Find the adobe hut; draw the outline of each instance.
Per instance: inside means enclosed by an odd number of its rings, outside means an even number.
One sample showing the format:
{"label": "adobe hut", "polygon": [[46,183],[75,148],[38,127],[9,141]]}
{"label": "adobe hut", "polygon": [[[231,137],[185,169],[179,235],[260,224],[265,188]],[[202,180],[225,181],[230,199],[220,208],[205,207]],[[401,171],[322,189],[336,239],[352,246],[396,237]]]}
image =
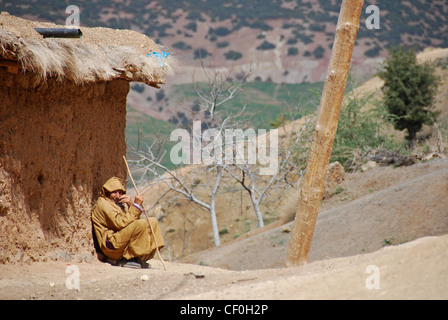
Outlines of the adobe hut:
{"label": "adobe hut", "polygon": [[82,37],[78,39],[45,38],[33,28],[65,28],[53,24],[24,20],[2,12],[0,19],[0,262],[19,260],[23,258],[34,260],[59,252],[76,254],[93,250],[90,215],[92,206],[103,183],[113,175],[126,179],[126,168],[122,156],[126,154],[125,134],[126,118],[126,101],[131,81],[141,82],[156,87],[164,83],[166,77],[172,73],[175,62],[172,56],[162,57],[152,54],[161,50],[151,39],[135,31],[103,28],[81,28]]}

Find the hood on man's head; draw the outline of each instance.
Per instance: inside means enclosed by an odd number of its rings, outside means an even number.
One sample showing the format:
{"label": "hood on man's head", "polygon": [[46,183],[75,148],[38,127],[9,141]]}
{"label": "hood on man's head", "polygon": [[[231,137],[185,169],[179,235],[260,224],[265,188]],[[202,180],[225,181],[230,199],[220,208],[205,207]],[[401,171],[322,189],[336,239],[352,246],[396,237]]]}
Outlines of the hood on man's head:
{"label": "hood on man's head", "polygon": [[119,178],[115,177],[111,177],[103,186],[101,192],[102,195],[105,195],[106,192],[111,192],[119,190],[123,191],[123,193],[126,193],[126,189],[125,187]]}

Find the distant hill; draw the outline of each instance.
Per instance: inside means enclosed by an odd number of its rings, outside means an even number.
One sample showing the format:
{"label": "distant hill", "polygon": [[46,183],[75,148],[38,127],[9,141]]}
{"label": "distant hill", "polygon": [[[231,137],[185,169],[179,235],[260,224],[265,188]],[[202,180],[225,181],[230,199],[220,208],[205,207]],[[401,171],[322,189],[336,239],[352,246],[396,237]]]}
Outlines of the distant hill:
{"label": "distant hill", "polygon": [[[134,0],[97,0],[93,1],[77,1],[76,5],[80,8],[80,26],[122,28],[139,31],[149,36],[179,58],[182,66],[177,74],[163,89],[158,91],[144,85],[134,84],[128,98],[128,103],[133,114],[140,113],[164,121],[168,121],[183,111],[178,101],[179,90],[188,90],[194,71],[196,81],[204,80],[200,68],[201,59],[206,67],[222,70],[231,70],[235,73],[252,70],[252,81],[279,84],[319,83],[323,81],[327,69],[341,1],[330,0],[165,0],[152,1]],[[378,64],[386,54],[386,48],[398,45],[414,46],[421,50],[428,47],[448,47],[446,32],[448,13],[447,1],[403,0],[389,1],[365,0],[360,28],[352,58],[352,73],[361,82],[372,77]],[[65,12],[68,3],[64,1],[57,2],[48,0],[0,0],[0,10],[24,18],[42,20],[64,24],[69,14]],[[371,15],[365,11],[369,5],[377,5],[380,10],[380,29],[367,30],[366,20]]]}
{"label": "distant hill", "polygon": [[[154,1],[130,0],[99,0],[97,1],[78,1],[81,24],[89,27],[102,26],[132,29],[146,34],[179,56],[186,66],[198,65],[198,59],[202,58],[219,67],[253,63],[255,75],[262,80],[293,83],[322,81],[330,53],[341,1],[315,0],[235,0],[231,1],[219,0],[164,0]],[[381,1],[365,1],[353,62],[354,65],[363,65],[363,70],[371,72],[372,68],[368,59],[384,56],[385,48],[402,44],[422,49],[431,46],[448,47],[446,28],[448,16],[448,5],[445,1],[405,0]],[[67,3],[48,0],[34,0],[6,1],[0,0],[0,9],[18,16],[60,23],[64,23],[68,15],[65,11]],[[370,14],[364,11],[370,5],[377,5],[380,10],[380,30],[370,30],[366,28],[365,21]]]}

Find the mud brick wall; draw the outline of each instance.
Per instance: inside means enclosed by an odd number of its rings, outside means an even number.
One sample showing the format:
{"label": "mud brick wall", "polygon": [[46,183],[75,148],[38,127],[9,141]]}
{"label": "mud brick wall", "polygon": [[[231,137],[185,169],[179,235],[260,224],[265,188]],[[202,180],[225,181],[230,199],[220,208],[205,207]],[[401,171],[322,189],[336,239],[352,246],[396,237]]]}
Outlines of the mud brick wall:
{"label": "mud brick wall", "polygon": [[69,81],[51,78],[44,82],[38,80],[30,74],[10,74],[0,68],[0,256],[4,259],[11,255],[26,254],[34,261],[51,252],[62,250],[69,252],[91,251],[93,246],[90,215],[92,206],[103,183],[113,175],[125,179],[126,169],[122,156],[126,154],[125,134],[126,116],[126,98],[129,91],[129,82],[121,80],[79,86]]}

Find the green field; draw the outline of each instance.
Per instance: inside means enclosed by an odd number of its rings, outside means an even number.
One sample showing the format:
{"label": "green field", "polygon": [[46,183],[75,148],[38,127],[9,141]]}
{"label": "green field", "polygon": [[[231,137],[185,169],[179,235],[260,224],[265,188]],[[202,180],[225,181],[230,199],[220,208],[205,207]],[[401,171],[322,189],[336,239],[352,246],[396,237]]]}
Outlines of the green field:
{"label": "green field", "polygon": [[[235,98],[227,102],[220,111],[223,115],[228,114],[238,114],[244,106],[246,106],[244,116],[250,118],[251,127],[255,129],[267,129],[271,128],[270,122],[275,120],[278,115],[285,114],[290,119],[296,119],[315,111],[319,102],[319,93],[323,87],[323,82],[313,83],[291,84],[279,84],[267,82],[252,82],[246,84],[241,93]],[[200,101],[192,85],[193,84],[177,85],[173,91],[177,93],[172,100],[176,101],[183,100],[185,105],[189,103],[193,105],[195,101]],[[207,84],[203,83],[197,85],[203,93],[207,91]]]}
{"label": "green field", "polygon": [[[261,82],[254,82],[246,84],[240,95],[224,104],[221,113],[237,114],[246,105],[244,116],[249,118],[251,127],[255,129],[272,129],[271,121],[275,121],[278,116],[284,115],[287,120],[294,120],[315,111],[318,106],[320,97],[319,93],[323,86],[323,82],[315,83],[291,84],[280,84]],[[165,143],[165,149],[169,151],[176,142],[170,142],[169,137],[172,131],[179,126],[172,123],[156,119],[146,115],[136,114],[132,107],[128,105],[128,119],[126,129],[126,140],[129,150],[136,147],[145,148],[145,145],[150,145],[157,139],[162,139]],[[193,104],[198,98],[195,92],[192,84],[177,85],[172,91],[176,94],[167,97],[174,104],[181,99],[186,103]],[[162,163],[169,167],[173,167],[169,160],[169,152]],[[205,88],[207,84],[199,84],[199,88]]]}
{"label": "green field", "polygon": [[[126,143],[128,147],[128,157],[132,159],[133,158],[132,149],[136,148],[142,150],[146,149],[153,144],[155,140],[161,141],[164,146],[164,150],[169,150],[175,142],[170,143],[169,138],[172,131],[178,127],[171,123],[162,120],[156,119],[150,116],[143,114],[136,115],[135,110],[128,104],[127,109],[128,114],[127,119],[126,130],[125,128]],[[162,164],[172,168],[172,164],[169,160],[169,156],[165,156]],[[163,153],[163,150],[159,151]]]}

